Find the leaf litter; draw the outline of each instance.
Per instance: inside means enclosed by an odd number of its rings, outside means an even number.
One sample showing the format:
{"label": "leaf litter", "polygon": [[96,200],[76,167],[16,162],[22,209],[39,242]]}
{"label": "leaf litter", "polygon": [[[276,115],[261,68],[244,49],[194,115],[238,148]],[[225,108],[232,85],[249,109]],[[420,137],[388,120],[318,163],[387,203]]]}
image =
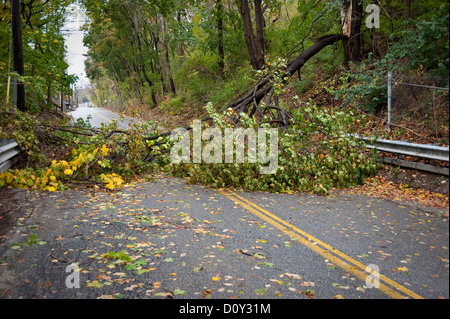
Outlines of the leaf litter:
{"label": "leaf litter", "polygon": [[[160,190],[155,187],[148,191],[149,184],[137,183],[119,192],[101,192],[88,194],[76,203],[69,203],[76,213],[65,213],[63,217],[79,227],[73,228],[73,234],[61,232],[52,236],[66,254],[69,249],[66,243],[75,234],[81,238],[84,246],[77,255],[82,269],[84,288],[96,291],[88,295],[100,298],[181,298],[185,296],[201,298],[248,298],[256,295],[273,298],[316,298],[315,283],[307,279],[301,274],[281,269],[266,251],[266,247],[272,246],[277,248],[290,250],[296,244],[291,240],[281,240],[277,244],[270,242],[270,237],[264,237],[263,232],[255,236],[252,243],[247,247],[234,247],[240,243],[231,240],[240,235],[238,226],[222,226],[225,210],[218,206],[215,196],[208,196],[191,187],[184,187],[183,192],[167,194],[164,190],[179,186],[177,180],[165,180]],[[232,264],[227,265],[224,261],[233,258],[249,265],[248,271],[237,276]],[[268,229],[263,224],[245,216],[237,221],[260,231]],[[193,209],[203,202],[208,205],[211,200],[211,206],[200,205],[204,208],[201,215]],[[273,274],[263,282],[260,275],[263,270]],[[395,271],[406,273],[406,267],[397,267]],[[258,285],[251,289],[246,285],[258,281]],[[380,250],[382,257],[389,258],[389,254]],[[336,294],[336,298],[343,298],[343,294]],[[176,201],[168,200],[169,197],[177,198]],[[340,289],[349,285],[335,286]],[[61,209],[66,208],[61,202]]]}
{"label": "leaf litter", "polygon": [[[159,181],[163,184],[160,188],[145,189],[150,184],[138,183],[127,185],[122,191],[110,192],[100,190],[78,194],[69,200],[59,199],[57,194],[52,194],[58,201],[57,213],[62,224],[71,225],[70,232],[62,230],[52,236],[53,241],[49,243],[55,256],[65,256],[70,253],[75,256],[74,260],[80,265],[81,287],[88,295],[103,299],[138,298],[180,298],[186,296],[204,298],[223,298],[225,293],[229,298],[243,298],[247,296],[264,295],[274,297],[286,296],[288,292],[272,291],[270,280],[259,289],[249,289],[245,287],[256,279],[250,271],[243,276],[237,276],[233,266],[226,266],[226,260],[235,255],[235,247],[230,246],[230,239],[240,233],[234,229],[219,227],[223,222],[222,215],[228,213],[221,208],[216,196],[207,196],[192,186],[186,187],[177,179]],[[275,264],[267,259],[261,245],[268,245],[268,240],[264,238],[257,238],[254,245],[249,248],[252,252],[249,262],[255,267],[266,269],[274,268]],[[242,222],[262,230],[266,227],[250,219]],[[205,209],[200,218],[192,207],[203,203]],[[182,184],[183,190],[166,192],[169,188],[180,187],[175,184]],[[60,260],[55,259],[55,264],[63,264],[72,259],[65,258]],[[75,237],[81,245],[75,247],[72,243]],[[200,274],[202,286],[191,283],[199,279]],[[63,293],[52,289],[47,295]],[[37,240],[42,245],[49,241],[47,237],[45,241]],[[205,248],[206,254],[198,253]],[[177,200],[172,202],[171,197]]]}

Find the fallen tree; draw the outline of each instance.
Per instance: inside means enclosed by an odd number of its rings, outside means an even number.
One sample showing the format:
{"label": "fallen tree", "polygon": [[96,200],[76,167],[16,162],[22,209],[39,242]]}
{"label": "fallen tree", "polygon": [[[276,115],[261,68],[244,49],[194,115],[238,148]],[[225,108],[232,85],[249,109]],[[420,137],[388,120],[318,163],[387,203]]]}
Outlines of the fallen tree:
{"label": "fallen tree", "polygon": [[[296,73],[304,66],[306,62],[326,47],[335,43],[343,39],[345,35],[339,34],[333,34],[318,38],[313,45],[301,53],[293,60],[262,76],[262,77],[253,88],[234,101],[225,106],[223,110],[231,110],[230,114],[235,125],[237,124],[241,113],[247,113],[250,117],[254,116],[257,110],[262,115],[267,115],[271,117],[270,121],[279,123],[279,126],[286,130],[289,123],[289,116],[286,110],[279,106],[278,96],[274,93],[275,85],[284,84],[288,78]],[[168,136],[172,133],[168,131],[155,136],[149,136],[146,140],[154,140],[164,136]],[[200,121],[207,121],[211,120],[211,116],[206,116]],[[190,130],[191,125],[185,125],[183,128]],[[264,108],[261,108],[261,103],[265,97]],[[277,111],[273,114],[271,110]]]}
{"label": "fallen tree", "polygon": [[[17,119],[8,118],[14,123],[4,126],[13,128],[15,123],[23,124],[24,130],[30,132],[28,154],[35,154],[39,162],[37,167],[12,170],[0,175],[0,186],[7,186],[40,189],[51,191],[64,190],[68,184],[83,182],[113,190],[122,187],[127,178],[159,170],[165,171],[175,176],[188,177],[192,183],[200,183],[218,187],[240,187],[250,190],[275,191],[279,192],[297,190],[325,194],[335,187],[347,187],[362,183],[365,177],[370,176],[376,169],[376,160],[364,152],[365,148],[348,135],[348,127],[355,119],[354,114],[320,108],[314,105],[306,105],[300,109],[285,110],[280,104],[278,98],[280,87],[322,49],[343,39],[343,35],[335,34],[318,38],[315,43],[288,63],[281,60],[258,79],[255,85],[232,102],[225,105],[218,110],[209,103],[206,107],[208,115],[200,121],[210,121],[221,133],[234,124],[240,128],[258,130],[262,127],[277,127],[282,129],[277,139],[274,167],[277,173],[265,173],[260,170],[268,164],[264,160],[266,154],[260,155],[258,146],[258,159],[255,163],[245,156],[242,162],[237,161],[232,163],[221,161],[214,163],[180,163],[172,160],[172,147],[176,142],[169,137],[173,131],[160,133],[155,122],[134,124],[124,131],[120,130],[116,122],[98,129],[82,121],[73,126],[65,124],[45,124],[35,121],[25,122],[26,115],[19,112],[15,115]],[[53,160],[43,154],[44,148],[48,154],[51,149],[59,150]],[[202,147],[207,146],[211,141],[202,139]],[[189,125],[185,125],[186,131],[193,128]]]}

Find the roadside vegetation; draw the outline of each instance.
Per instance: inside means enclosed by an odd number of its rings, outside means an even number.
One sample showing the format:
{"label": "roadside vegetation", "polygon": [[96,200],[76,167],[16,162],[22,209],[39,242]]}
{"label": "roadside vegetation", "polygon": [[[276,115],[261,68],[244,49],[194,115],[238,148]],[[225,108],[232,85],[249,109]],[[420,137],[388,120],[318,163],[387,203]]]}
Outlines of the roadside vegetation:
{"label": "roadside vegetation", "polygon": [[[145,124],[135,124],[126,131],[118,129],[117,123],[93,129],[88,120],[72,124],[67,116],[57,111],[53,98],[61,93],[71,95],[76,78],[65,73],[67,66],[64,62],[64,41],[58,28],[67,17],[66,7],[75,1],[52,1],[43,5],[25,0],[23,8],[25,75],[19,78],[26,86],[26,109],[18,110],[6,97],[6,87],[1,85],[0,133],[2,138],[14,138],[25,150],[17,167],[0,175],[0,187],[4,186],[54,191],[81,185],[116,190],[135,177],[151,178],[151,174],[161,171],[214,187],[233,187],[280,192],[307,191],[327,195],[333,188],[347,188],[362,184],[381,167],[375,156],[347,134],[352,133],[448,145],[448,90],[439,92],[433,121],[415,116],[406,116],[394,124],[391,132],[386,132],[387,71],[424,76],[448,76],[449,68],[448,38],[449,6],[446,1],[394,1],[380,4],[380,27],[370,29],[364,24],[369,15],[364,13],[369,1],[311,1],[307,0],[265,1],[176,1],[114,1],[84,0],[79,3],[86,9],[85,44],[89,48],[86,70],[93,86],[90,98],[95,105],[142,119]],[[202,118],[204,127],[279,128],[279,167],[276,174],[259,175],[260,163],[224,164],[173,164],[170,160],[170,131]],[[1,52],[0,73],[7,74],[9,45],[9,1],[1,4]],[[342,27],[350,22],[354,26],[348,30]],[[51,14],[58,7],[58,15]]]}

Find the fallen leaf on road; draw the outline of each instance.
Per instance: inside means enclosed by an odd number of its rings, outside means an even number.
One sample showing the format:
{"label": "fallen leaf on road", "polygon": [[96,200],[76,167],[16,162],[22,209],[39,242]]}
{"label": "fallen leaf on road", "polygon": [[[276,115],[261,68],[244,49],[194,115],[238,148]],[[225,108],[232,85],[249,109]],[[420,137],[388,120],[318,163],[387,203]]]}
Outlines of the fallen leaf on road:
{"label": "fallen leaf on road", "polygon": [[186,295],[187,292],[184,290],[179,289],[175,289],[174,291],[174,295]]}
{"label": "fallen leaf on road", "polygon": [[203,294],[203,298],[210,298],[211,296],[211,294],[212,290],[210,289],[206,289],[208,290],[204,290]]}
{"label": "fallen leaf on road", "polygon": [[141,285],[137,284],[134,284],[124,289],[126,291],[131,291],[136,288],[141,288]]}
{"label": "fallen leaf on road", "polygon": [[285,273],[286,276],[291,279],[296,279],[300,280],[303,278],[299,275],[290,273]]}

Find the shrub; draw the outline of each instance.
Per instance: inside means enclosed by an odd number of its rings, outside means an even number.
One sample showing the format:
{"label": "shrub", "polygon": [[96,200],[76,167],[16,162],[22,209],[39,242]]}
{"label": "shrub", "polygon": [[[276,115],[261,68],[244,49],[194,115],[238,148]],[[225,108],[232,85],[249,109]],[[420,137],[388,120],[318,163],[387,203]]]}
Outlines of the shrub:
{"label": "shrub", "polygon": [[[18,188],[31,189],[40,189],[49,191],[64,190],[64,183],[74,178],[76,175],[81,174],[88,177],[90,168],[96,165],[106,167],[105,163],[109,164],[108,160],[102,161],[109,154],[109,149],[104,143],[101,148],[81,146],[77,149],[72,149],[72,156],[69,161],[63,160],[58,161],[54,160],[49,168],[32,169],[34,168],[18,169],[12,169],[0,174],[0,187],[6,186],[10,186]],[[115,174],[101,174],[102,182],[106,183],[106,187],[110,189],[120,188],[124,181],[121,177]]]}
{"label": "shrub", "polygon": [[[150,171],[158,165],[145,159],[159,153],[169,145],[159,140],[147,142],[145,138],[146,134],[157,135],[157,123],[150,122],[133,124],[125,132],[118,132],[117,121],[104,125],[97,131],[93,131],[90,127],[89,121],[77,121],[76,126],[70,129],[66,126],[48,125],[50,133],[45,131],[46,126],[42,126],[34,119],[29,118],[26,114],[16,110],[10,118],[11,124],[6,123],[5,128],[14,127],[26,130],[26,134],[14,133],[2,129],[2,135],[8,138],[16,138],[26,150],[30,161],[25,169],[10,169],[0,175],[0,187],[12,187],[30,189],[39,189],[49,191],[64,190],[71,181],[86,181],[103,184],[105,188],[113,190],[123,186],[125,176],[133,176]],[[36,137],[36,127],[40,127],[39,132],[45,140],[49,139],[45,136],[55,137],[59,144],[53,145],[54,149],[60,151],[57,159],[52,160],[50,153],[43,157],[44,152],[39,148],[40,144]],[[45,145],[46,152],[51,153],[49,145]],[[85,132],[96,132],[91,136]]]}

